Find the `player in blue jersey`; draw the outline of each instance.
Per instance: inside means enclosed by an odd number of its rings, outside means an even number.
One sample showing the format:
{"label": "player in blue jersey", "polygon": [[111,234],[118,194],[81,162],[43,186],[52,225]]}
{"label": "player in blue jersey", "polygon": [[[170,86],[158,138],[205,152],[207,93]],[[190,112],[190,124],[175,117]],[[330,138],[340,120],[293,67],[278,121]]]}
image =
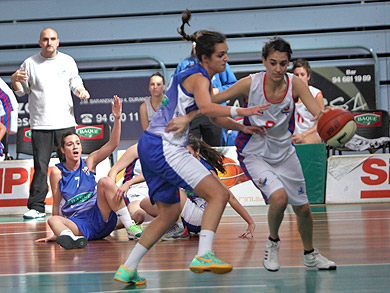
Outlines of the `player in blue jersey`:
{"label": "player in blue jersey", "polygon": [[[190,264],[190,270],[197,273],[201,273],[206,270],[216,273],[226,273],[232,270],[231,265],[216,258],[212,250],[214,235],[229,197],[228,188],[216,178],[195,158],[186,150],[188,128],[175,136],[173,131],[167,131],[168,124],[174,117],[181,117],[192,111],[199,109],[201,114],[211,117],[215,116],[226,117],[240,115],[244,116],[261,115],[268,105],[245,108],[222,106],[211,102],[212,78],[216,73],[225,71],[228,59],[227,52],[228,48],[225,36],[219,33],[210,31],[200,31],[196,36],[185,34],[184,25],[190,20],[190,13],[187,9],[182,15],[182,25],[178,31],[186,41],[196,42],[196,51],[199,63],[173,76],[167,89],[166,95],[151,122],[148,128],[140,138],[138,145],[138,151],[144,176],[149,188],[149,196],[159,209],[159,216],[150,223],[144,232],[128,258],[120,267],[115,275],[114,279],[122,282],[136,284],[145,284],[146,280],[138,275],[137,267],[141,259],[148,251],[175,222],[180,214],[180,203],[179,188],[192,191],[205,199],[208,203],[203,215],[199,241],[198,253]],[[237,123],[237,129],[248,133],[261,132],[257,127],[245,126]]]}
{"label": "player in blue jersey", "polygon": [[[265,201],[269,206],[268,214],[269,238],[266,245],[265,255],[263,264],[268,271],[277,271],[280,267],[278,255],[280,246],[279,230],[287,205],[291,204],[297,217],[299,232],[302,240],[304,251],[304,262],[306,266],[324,270],[335,269],[336,264],[321,255],[313,246],[313,222],[303,174],[301,166],[292,143],[292,134],[294,130],[294,108],[296,99],[300,98],[309,111],[317,118],[322,111],[319,105],[313,98],[306,84],[296,76],[287,72],[292,52],[290,44],[280,37],[275,37],[268,41],[262,49],[262,60],[267,71],[253,74],[240,80],[225,91],[212,97],[214,102],[221,102],[239,96],[245,96],[246,106],[260,105],[266,102],[272,103],[263,116],[252,116],[244,119],[244,125],[255,125],[267,129],[264,136],[249,135],[241,132],[236,139],[236,144],[239,160],[243,170],[252,180],[256,187],[262,191]],[[229,127],[228,123],[217,121],[223,127]]]}
{"label": "player in blue jersey", "polygon": [[119,97],[115,96],[111,111],[115,120],[109,141],[98,150],[92,153],[85,159],[81,158],[82,148],[79,136],[73,132],[64,133],[61,140],[61,150],[66,159],[55,166],[51,171],[50,180],[53,196],[53,215],[48,219],[48,223],[54,234],[53,236],[36,240],[36,242],[42,242],[55,241],[65,249],[82,248],[86,246],[88,240],[102,239],[110,234],[116,227],[118,218],[126,229],[130,238],[139,237],[142,232],[132,220],[122,197],[116,197],[117,186],[114,181],[107,177],[101,178],[97,184],[95,178],[97,164],[107,158],[115,149],[118,145],[120,140],[121,126],[120,118],[122,109]]}
{"label": "player in blue jersey", "polygon": [[[198,195],[193,192],[180,189],[181,203],[181,210],[180,217],[183,224],[180,221],[172,226],[163,236],[161,240],[173,240],[185,238],[184,236],[189,232],[194,233],[199,233],[201,229],[202,216],[207,205],[207,201],[206,201]],[[220,173],[225,173],[225,168],[223,164],[223,155],[200,139],[190,134],[189,136],[187,148],[192,155],[198,160],[219,180],[220,180],[217,174],[217,168]],[[246,221],[248,225],[245,231],[238,236],[241,238],[245,238],[249,236],[253,237],[253,233],[255,229],[255,225],[254,221],[245,208],[240,203],[229,190],[229,203],[234,210]],[[140,206],[149,214],[156,217],[158,214],[158,209],[155,205],[151,205],[149,198],[144,198],[141,203]]]}

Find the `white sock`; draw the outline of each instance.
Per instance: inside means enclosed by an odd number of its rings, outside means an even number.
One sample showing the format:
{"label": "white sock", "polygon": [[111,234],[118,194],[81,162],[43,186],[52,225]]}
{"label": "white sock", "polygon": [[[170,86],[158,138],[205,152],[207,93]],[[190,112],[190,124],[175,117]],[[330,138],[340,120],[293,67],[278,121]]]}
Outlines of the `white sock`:
{"label": "white sock", "polygon": [[127,208],[128,207],[124,207],[122,208],[116,212],[116,214],[118,217],[118,218],[127,230],[129,230],[131,226],[133,226],[135,223],[131,218],[130,214]]}
{"label": "white sock", "polygon": [[64,230],[60,233],[60,237],[61,235],[65,235],[69,236],[74,240],[76,240],[84,236],[75,236],[72,231],[68,229],[69,230]]}
{"label": "white sock", "polygon": [[184,229],[184,226],[182,222],[176,222],[176,224],[180,229]]}
{"label": "white sock", "polygon": [[148,251],[145,247],[138,243],[137,243],[130,254],[127,260],[125,261],[124,266],[129,270],[136,270],[139,263],[142,258]]}
{"label": "white sock", "polygon": [[213,239],[214,239],[215,232],[214,232],[210,230],[201,230],[199,236],[198,256],[201,256],[208,252],[212,252]]}

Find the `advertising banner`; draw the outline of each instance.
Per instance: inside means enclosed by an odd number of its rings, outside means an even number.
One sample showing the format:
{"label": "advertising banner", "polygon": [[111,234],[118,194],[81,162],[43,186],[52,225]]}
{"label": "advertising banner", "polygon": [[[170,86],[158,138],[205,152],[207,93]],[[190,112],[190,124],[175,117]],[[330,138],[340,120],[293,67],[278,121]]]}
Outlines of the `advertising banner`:
{"label": "advertising banner", "polygon": [[[143,132],[140,120],[139,111],[140,106],[144,101],[146,97],[150,95],[148,88],[148,77],[127,77],[125,78],[113,78],[91,79],[84,79],[84,85],[92,97],[88,100],[81,100],[77,97],[73,96],[74,111],[76,122],[81,124],[100,123],[108,123],[112,127],[114,121],[111,104],[113,101],[113,96],[118,95],[122,102],[122,114],[121,118],[122,124],[122,128],[121,139],[138,139]],[[18,126],[29,126],[29,108],[27,95],[22,97],[18,98],[19,106]],[[14,135],[11,135],[10,139],[11,143],[15,141]]]}
{"label": "advertising banner", "polygon": [[326,187],[326,203],[355,203],[378,202],[390,202],[390,154],[368,154],[366,155],[354,155],[332,156],[328,158],[327,182]]}
{"label": "advertising banner", "polygon": [[[28,200],[30,187],[34,172],[34,166],[32,158],[31,160],[16,160],[4,161],[0,163],[0,215],[11,214],[21,214],[28,211],[27,206],[27,202]],[[49,182],[48,179],[49,190],[45,201],[46,203],[46,211],[51,213],[53,200]],[[48,176],[49,176],[54,165],[60,161],[57,159],[51,159],[49,165]]]}

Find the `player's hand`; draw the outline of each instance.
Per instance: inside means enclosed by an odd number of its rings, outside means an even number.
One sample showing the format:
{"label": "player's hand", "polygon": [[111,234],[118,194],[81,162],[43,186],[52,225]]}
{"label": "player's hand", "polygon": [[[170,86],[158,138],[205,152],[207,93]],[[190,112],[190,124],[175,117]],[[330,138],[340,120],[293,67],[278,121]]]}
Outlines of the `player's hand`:
{"label": "player's hand", "polygon": [[118,201],[119,201],[123,198],[121,197],[125,197],[131,185],[132,184],[129,184],[130,179],[129,181],[126,181],[122,186],[118,188],[115,195],[115,199]]}
{"label": "player's hand", "polygon": [[295,144],[299,144],[303,143],[304,137],[304,136],[305,135],[301,134],[294,133],[292,136],[292,142]]}
{"label": "player's hand", "polygon": [[255,106],[247,108],[237,108],[237,112],[238,116],[253,116],[251,115],[263,116],[263,111],[267,110],[271,104],[269,102],[268,104],[260,105]]}
{"label": "player's hand", "polygon": [[312,119],[309,120],[312,122],[318,122],[318,121],[322,115],[330,110],[333,110],[337,108],[338,107],[332,106],[327,106],[323,109],[321,109],[320,113],[312,118]]}
{"label": "player's hand", "polygon": [[248,226],[245,232],[239,235],[238,237],[241,238],[247,238],[249,235],[251,239],[252,237],[253,239],[253,233],[255,229],[255,224],[253,223],[249,224],[248,225]]}
{"label": "player's hand", "polygon": [[265,135],[265,131],[263,127],[255,126],[251,126],[243,125],[243,129],[240,131],[247,134],[256,134],[260,136],[264,136]]}
{"label": "player's hand", "polygon": [[117,95],[114,95],[114,102],[112,102],[112,113],[115,119],[119,119],[121,118],[122,108],[122,103]]}
{"label": "player's hand", "polygon": [[57,238],[58,237],[53,234],[52,236],[44,238],[41,238],[34,241],[36,243],[43,243],[52,242],[56,240]]}
{"label": "player's hand", "polygon": [[90,98],[90,94],[89,93],[86,89],[82,88],[81,88],[76,91],[78,91],[78,95],[81,100],[86,100]]}
{"label": "player's hand", "polygon": [[13,74],[12,73],[11,80],[14,82],[18,82],[25,83],[28,79],[28,75],[24,68],[22,68],[18,70]]}
{"label": "player's hand", "polygon": [[165,132],[169,132],[174,131],[174,136],[175,136],[180,133],[186,129],[190,122],[190,121],[187,116],[182,116],[174,118],[168,123],[168,124],[165,130]]}

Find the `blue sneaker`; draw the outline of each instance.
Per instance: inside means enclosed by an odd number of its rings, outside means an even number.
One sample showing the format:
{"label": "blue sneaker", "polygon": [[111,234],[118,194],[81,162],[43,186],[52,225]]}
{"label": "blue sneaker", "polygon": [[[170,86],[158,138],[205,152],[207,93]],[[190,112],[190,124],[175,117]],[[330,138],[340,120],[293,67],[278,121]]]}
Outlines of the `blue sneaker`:
{"label": "blue sneaker", "polygon": [[146,279],[139,276],[137,272],[137,270],[131,271],[133,270],[129,270],[123,265],[122,264],[114,276],[114,280],[125,283],[130,283],[136,285],[142,285],[146,284]]}

